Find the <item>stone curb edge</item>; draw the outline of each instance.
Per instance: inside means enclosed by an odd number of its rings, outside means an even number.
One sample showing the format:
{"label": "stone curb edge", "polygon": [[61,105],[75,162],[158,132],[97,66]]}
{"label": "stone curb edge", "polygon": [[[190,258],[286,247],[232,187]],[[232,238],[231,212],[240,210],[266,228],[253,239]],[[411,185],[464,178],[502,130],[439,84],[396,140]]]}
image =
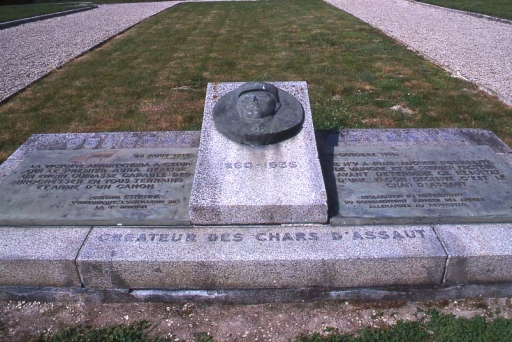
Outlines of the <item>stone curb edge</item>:
{"label": "stone curb edge", "polygon": [[486,297],[499,298],[512,297],[512,283],[500,283],[498,284],[476,284],[445,286],[413,287],[374,287],[350,289],[333,289],[311,288],[285,289],[246,289],[242,290],[232,289],[222,290],[218,289],[208,290],[123,290],[115,289],[105,290],[82,288],[52,287],[0,286],[0,301],[31,301],[54,302],[77,302],[81,301],[95,303],[149,303],[153,302],[184,303],[203,303],[260,304],[279,302],[296,303],[323,301],[355,300],[360,301],[391,300],[401,300],[414,301]]}
{"label": "stone curb edge", "polygon": [[484,19],[501,23],[512,25],[512,20],[496,17],[484,14],[461,10],[430,4],[414,0],[406,0],[409,2],[428,7],[436,8],[441,10],[445,10],[450,12],[462,14]]}
{"label": "stone curb edge", "polygon": [[44,20],[56,17],[63,16],[80,12],[95,9],[99,7],[96,5],[91,5],[85,7],[64,11],[57,12],[44,15],[37,16],[16,20],[0,23],[0,30],[9,28],[17,26],[28,23],[33,22]]}

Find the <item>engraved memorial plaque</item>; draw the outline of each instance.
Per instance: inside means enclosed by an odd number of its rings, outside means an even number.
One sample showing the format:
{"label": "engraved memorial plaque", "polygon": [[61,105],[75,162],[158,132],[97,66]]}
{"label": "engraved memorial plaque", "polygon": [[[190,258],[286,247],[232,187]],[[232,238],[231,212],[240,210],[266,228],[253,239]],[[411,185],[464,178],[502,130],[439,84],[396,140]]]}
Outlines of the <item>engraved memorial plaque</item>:
{"label": "engraved memorial plaque", "polygon": [[24,160],[0,185],[0,225],[179,225],[190,224],[188,205],[197,155],[197,148],[149,148],[144,149],[94,150],[65,150],[35,151]]}
{"label": "engraved memorial plaque", "polygon": [[356,224],[389,223],[393,224],[420,223],[504,222],[510,222],[512,218],[512,170],[487,146],[450,147],[402,146],[388,147],[347,147],[334,149],[333,167],[338,197],[339,211],[330,221],[334,224]]}

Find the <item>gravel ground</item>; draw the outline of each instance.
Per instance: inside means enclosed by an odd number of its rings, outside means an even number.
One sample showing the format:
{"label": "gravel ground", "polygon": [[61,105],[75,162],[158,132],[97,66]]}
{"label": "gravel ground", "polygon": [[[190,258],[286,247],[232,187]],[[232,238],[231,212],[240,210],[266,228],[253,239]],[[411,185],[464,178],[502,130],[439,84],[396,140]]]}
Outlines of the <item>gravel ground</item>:
{"label": "gravel ground", "polygon": [[178,0],[168,2],[140,3],[110,5],[101,5],[96,9],[88,11],[26,24],[0,31],[0,102],[53,70],[61,66],[73,58],[78,56],[104,41],[143,20],[180,2]]}
{"label": "gravel ground", "polygon": [[405,0],[324,0],[327,2],[357,17],[375,27],[406,45],[411,49],[418,52],[438,65],[446,69],[454,75],[470,80],[489,92],[497,95],[506,103],[512,106],[512,25],[475,17],[459,12],[452,11]]}
{"label": "gravel ground", "polygon": [[390,301],[376,302],[346,302],[342,301],[295,304],[283,303],[252,305],[222,305],[151,303],[105,304],[82,303],[0,302],[0,341],[25,341],[46,331],[53,333],[62,328],[84,324],[94,327],[100,327],[133,322],[137,320],[148,320],[152,325],[152,335],[166,337],[172,341],[182,339],[193,341],[196,333],[208,333],[218,341],[262,341],[283,342],[293,340],[299,333],[310,334],[316,332],[323,332],[329,327],[338,329],[344,333],[352,333],[364,327],[374,327],[383,328],[393,325],[399,320],[415,320],[423,316],[422,310],[433,308],[445,313],[451,313],[458,317],[470,318],[478,315],[492,319],[497,317],[512,318],[512,300],[504,298],[444,300],[421,302]]}

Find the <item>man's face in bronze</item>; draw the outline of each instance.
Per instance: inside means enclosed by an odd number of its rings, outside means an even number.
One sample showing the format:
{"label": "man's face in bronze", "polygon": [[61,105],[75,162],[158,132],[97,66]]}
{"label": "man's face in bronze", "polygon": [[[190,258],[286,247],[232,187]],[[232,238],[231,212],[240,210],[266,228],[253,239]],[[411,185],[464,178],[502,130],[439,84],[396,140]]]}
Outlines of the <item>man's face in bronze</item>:
{"label": "man's face in bronze", "polygon": [[274,115],[277,103],[274,97],[271,93],[261,90],[256,90],[254,91],[248,92],[241,95],[238,99],[237,108],[243,119],[254,120],[262,119]]}

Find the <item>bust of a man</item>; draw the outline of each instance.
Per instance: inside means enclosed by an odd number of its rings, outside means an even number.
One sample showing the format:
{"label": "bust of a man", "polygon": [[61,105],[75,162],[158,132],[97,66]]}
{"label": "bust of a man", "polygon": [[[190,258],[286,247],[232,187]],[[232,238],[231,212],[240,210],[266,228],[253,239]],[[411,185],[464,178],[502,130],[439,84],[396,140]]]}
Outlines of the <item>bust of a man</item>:
{"label": "bust of a man", "polygon": [[238,96],[237,105],[237,109],[241,116],[242,120],[255,123],[271,120],[279,109],[281,105],[279,101],[278,90],[274,85],[266,83],[247,83],[237,89]]}
{"label": "bust of a man", "polygon": [[250,82],[244,84],[237,89],[220,98],[213,109],[213,119],[217,130],[229,139],[238,143],[249,145],[266,145],[276,143],[290,138],[296,135],[302,127],[304,116],[303,108],[298,100],[293,96],[269,83],[257,82]]}

